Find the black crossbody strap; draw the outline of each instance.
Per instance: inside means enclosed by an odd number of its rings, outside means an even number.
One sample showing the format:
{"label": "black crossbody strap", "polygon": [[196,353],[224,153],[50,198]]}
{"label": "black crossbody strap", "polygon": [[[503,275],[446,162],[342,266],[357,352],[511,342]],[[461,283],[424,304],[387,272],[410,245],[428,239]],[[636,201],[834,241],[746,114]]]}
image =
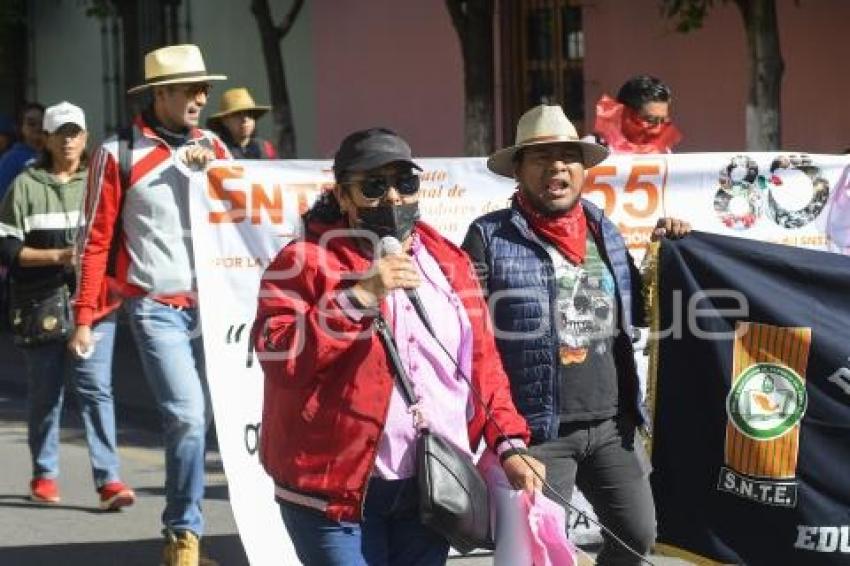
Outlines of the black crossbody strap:
{"label": "black crossbody strap", "polygon": [[133,125],[121,129],[118,133],[119,149],[118,147],[120,181],[123,189],[125,190],[129,188],[130,184],[132,161],[132,151],[134,146]]}
{"label": "black crossbody strap", "polygon": [[408,406],[414,406],[417,402],[417,398],[414,392],[412,384],[407,374],[398,351],[394,338],[386,321],[380,314],[375,320],[374,325],[379,337],[383,343],[385,347],[392,371],[400,388],[401,394]]}

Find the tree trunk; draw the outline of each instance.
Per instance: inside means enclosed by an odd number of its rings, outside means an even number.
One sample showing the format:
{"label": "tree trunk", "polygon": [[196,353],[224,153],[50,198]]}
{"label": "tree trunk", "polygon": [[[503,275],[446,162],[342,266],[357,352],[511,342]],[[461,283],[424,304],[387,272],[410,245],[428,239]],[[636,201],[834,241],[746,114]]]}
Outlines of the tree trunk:
{"label": "tree trunk", "polygon": [[465,155],[470,156],[478,156],[487,155],[492,152],[494,140],[494,96],[493,21],[494,7],[493,0],[445,0],[460,41],[463,57],[465,100]]}
{"label": "tree trunk", "polygon": [[281,32],[273,22],[269,6],[268,0],[252,0],[251,7],[259,28],[270,93],[275,134],[279,155],[284,158],[296,158],[296,146],[291,107],[286,78],[283,58],[280,48]]}
{"label": "tree trunk", "polygon": [[28,9],[26,3],[22,0],[17,2],[15,7],[20,10],[20,20],[13,22],[8,22],[8,36],[3,38],[3,58],[8,66],[11,83],[12,96],[15,113],[16,127],[18,126],[17,117],[28,99],[28,88],[30,79],[29,42],[29,33],[27,13]]}
{"label": "tree trunk", "polygon": [[[116,57],[118,52],[123,53],[123,59],[120,67],[116,64],[116,74],[120,73],[118,69],[123,68],[122,78],[124,83],[117,86],[116,100],[125,100],[123,111],[119,102],[116,128],[129,124],[134,116],[143,110],[145,105],[149,103],[148,95],[135,96],[127,95],[128,88],[144,83],[144,61],[143,57],[147,50],[148,45],[143,44],[140,31],[139,7],[137,2],[117,1],[113,3],[121,22],[123,49],[116,51]],[[115,43],[112,47],[119,47]]]}
{"label": "tree trunk", "polygon": [[741,11],[746,32],[750,58],[750,87],[746,113],[746,148],[751,151],[777,150],[781,145],[781,89],[784,66],[780,47],[776,9],[774,0],[734,0]]}

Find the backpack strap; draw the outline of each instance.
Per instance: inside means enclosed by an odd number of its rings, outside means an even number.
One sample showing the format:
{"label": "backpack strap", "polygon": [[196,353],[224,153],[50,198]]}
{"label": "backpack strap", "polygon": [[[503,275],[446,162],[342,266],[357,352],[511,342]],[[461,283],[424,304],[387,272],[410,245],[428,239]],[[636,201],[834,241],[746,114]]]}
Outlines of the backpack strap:
{"label": "backpack strap", "polygon": [[132,153],[134,145],[133,125],[118,129],[118,154],[119,176],[121,187],[121,192],[118,211],[113,229],[113,233],[108,255],[107,269],[106,273],[112,277],[116,276],[116,267],[118,250],[120,246],[123,233],[122,224],[122,215],[127,192],[130,186],[132,163]]}
{"label": "backpack strap", "polygon": [[[134,144],[133,128],[132,125],[120,129],[118,133],[118,140],[119,144],[118,149],[119,171],[122,189],[125,190],[129,188],[132,163],[132,152]],[[122,191],[122,201],[124,192]]]}

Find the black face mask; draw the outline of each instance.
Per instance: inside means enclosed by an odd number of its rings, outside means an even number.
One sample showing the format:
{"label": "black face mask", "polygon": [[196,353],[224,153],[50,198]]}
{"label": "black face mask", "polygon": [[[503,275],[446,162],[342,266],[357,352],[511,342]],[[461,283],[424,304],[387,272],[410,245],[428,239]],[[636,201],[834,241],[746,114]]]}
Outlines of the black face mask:
{"label": "black face mask", "polygon": [[393,206],[357,207],[358,228],[375,233],[378,237],[391,236],[397,238],[400,242],[404,242],[413,230],[414,224],[421,217],[417,202]]}

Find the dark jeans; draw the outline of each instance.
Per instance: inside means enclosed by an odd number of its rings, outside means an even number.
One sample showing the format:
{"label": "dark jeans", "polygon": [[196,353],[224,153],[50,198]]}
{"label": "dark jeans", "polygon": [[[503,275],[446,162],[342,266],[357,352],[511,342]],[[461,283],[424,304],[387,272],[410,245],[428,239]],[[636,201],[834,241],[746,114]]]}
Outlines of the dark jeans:
{"label": "dark jeans", "polygon": [[415,478],[406,480],[385,480],[374,478],[369,481],[363,519],[361,523],[331,521],[317,511],[298,505],[284,502],[280,503],[282,517],[299,558],[305,566],[436,566],[446,564],[449,546],[446,540],[423,525],[419,520],[418,491]]}
{"label": "dark jeans", "polygon": [[[531,454],[545,464],[547,480],[564,499],[570,500],[574,485],[578,486],[591,504],[600,522],[613,532],[634,550],[643,555],[649,552],[656,535],[655,510],[649,480],[651,466],[640,439],[636,440],[635,427],[631,419],[614,418],[598,421],[562,424],[558,439],[530,447]],[[605,542],[597,560],[598,565],[636,565],[641,563],[640,559],[603,532]],[[561,501],[547,490],[543,492],[556,501]]]}

